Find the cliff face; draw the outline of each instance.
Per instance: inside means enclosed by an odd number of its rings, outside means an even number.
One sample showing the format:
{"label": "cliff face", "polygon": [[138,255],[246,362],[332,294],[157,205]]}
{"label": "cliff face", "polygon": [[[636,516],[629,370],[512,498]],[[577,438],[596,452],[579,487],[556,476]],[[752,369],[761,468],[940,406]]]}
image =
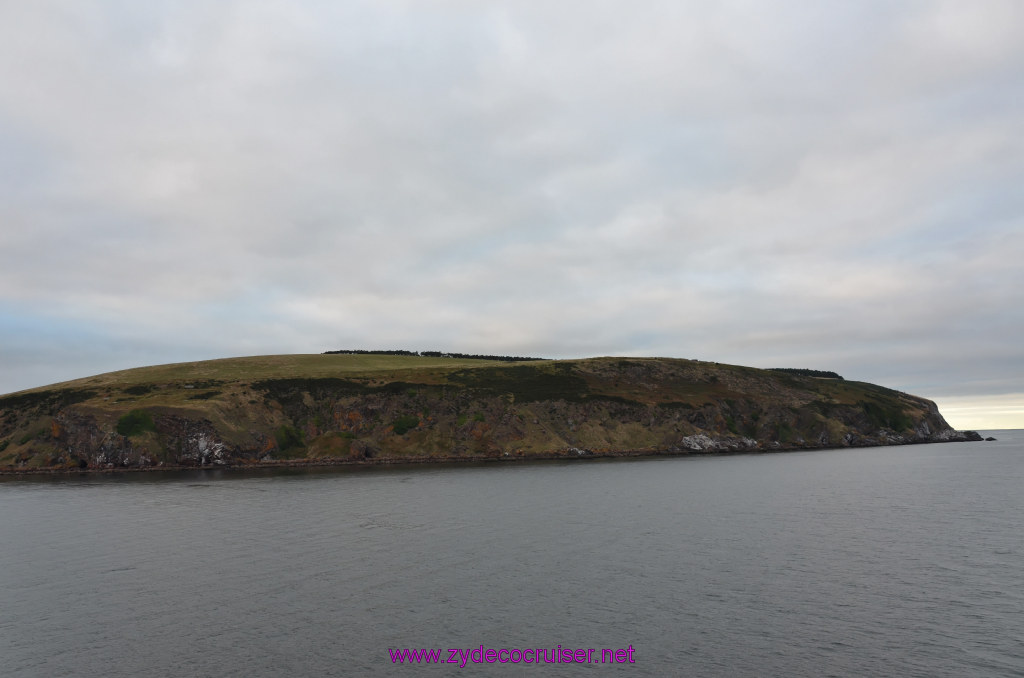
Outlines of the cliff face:
{"label": "cliff face", "polygon": [[317,356],[317,370],[261,367],[260,378],[250,378],[243,362],[196,363],[173,374],[131,371],[0,398],[0,469],[65,468],[130,468],[278,463],[282,460],[336,461],[513,458],[645,453],[699,453],[867,446],[978,439],[977,434],[953,432],[932,401],[872,385],[687,360],[606,358],[507,365],[407,358],[377,364],[344,356]]}

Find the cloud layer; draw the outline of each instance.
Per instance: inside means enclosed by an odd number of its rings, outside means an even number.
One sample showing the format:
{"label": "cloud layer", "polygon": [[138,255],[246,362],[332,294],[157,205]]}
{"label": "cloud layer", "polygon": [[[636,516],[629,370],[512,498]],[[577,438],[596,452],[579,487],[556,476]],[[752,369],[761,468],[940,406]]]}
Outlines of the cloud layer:
{"label": "cloud layer", "polygon": [[687,2],[487,2],[390,0],[103,3],[40,0],[0,8],[0,392],[143,363],[274,352],[315,352],[340,347],[434,349],[571,357],[602,354],[669,355],[754,365],[813,367],[932,397],[1024,393],[1024,226],[1023,5],[1018,2],[707,3]]}

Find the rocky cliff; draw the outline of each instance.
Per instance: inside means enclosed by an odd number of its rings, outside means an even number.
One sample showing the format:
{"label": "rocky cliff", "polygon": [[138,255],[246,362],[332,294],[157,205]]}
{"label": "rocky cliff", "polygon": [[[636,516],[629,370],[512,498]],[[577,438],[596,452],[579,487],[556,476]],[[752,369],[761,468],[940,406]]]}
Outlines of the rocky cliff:
{"label": "rocky cliff", "polygon": [[867,446],[981,439],[976,433],[953,431],[930,400],[869,384],[691,360],[644,358],[603,358],[511,364],[438,358],[325,355],[234,359],[130,370],[0,397],[0,470],[146,468],[187,466],[537,458],[637,454],[685,454]]}

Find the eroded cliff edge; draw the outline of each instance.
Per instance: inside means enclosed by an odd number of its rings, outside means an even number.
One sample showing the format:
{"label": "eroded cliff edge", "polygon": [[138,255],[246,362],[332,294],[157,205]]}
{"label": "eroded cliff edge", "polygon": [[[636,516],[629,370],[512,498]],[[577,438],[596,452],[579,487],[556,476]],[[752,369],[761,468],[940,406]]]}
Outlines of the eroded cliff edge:
{"label": "eroded cliff edge", "polygon": [[871,446],[981,439],[975,432],[954,432],[930,400],[875,385],[691,360],[651,358],[602,358],[508,364],[408,357],[381,358],[328,355],[249,358],[131,370],[0,397],[0,471],[174,467],[183,466],[535,458],[635,454],[687,454]]}

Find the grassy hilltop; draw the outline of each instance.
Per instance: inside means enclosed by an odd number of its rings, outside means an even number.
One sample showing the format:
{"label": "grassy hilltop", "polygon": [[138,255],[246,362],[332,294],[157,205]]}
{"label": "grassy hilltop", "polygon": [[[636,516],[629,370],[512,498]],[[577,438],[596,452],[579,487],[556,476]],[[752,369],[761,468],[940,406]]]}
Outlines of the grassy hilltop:
{"label": "grassy hilltop", "polygon": [[931,401],[870,384],[690,360],[654,358],[600,358],[552,361],[509,362],[439,357],[340,354],[261,356],[155,366],[109,373],[0,397],[0,470],[123,468],[356,461],[477,459],[702,452],[856,446],[965,439],[947,425]]}

